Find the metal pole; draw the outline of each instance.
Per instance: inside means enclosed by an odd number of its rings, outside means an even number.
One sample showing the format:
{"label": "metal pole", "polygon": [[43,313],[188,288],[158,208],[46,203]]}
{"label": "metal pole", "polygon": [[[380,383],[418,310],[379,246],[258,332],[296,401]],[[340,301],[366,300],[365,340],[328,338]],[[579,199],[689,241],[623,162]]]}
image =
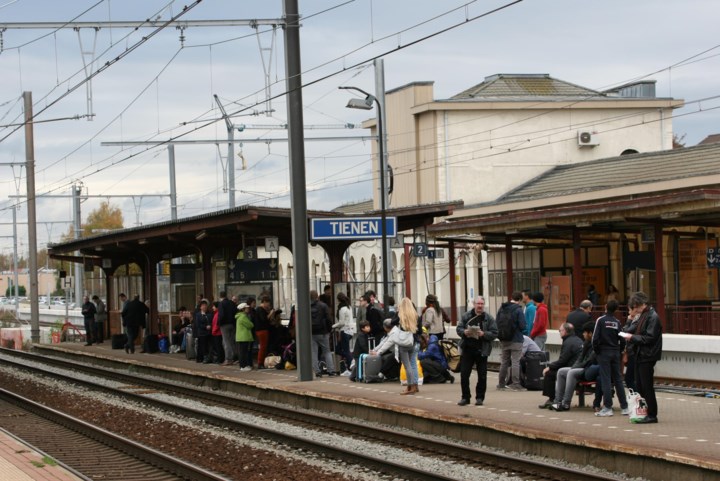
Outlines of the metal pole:
{"label": "metal pole", "polygon": [[[380,162],[381,192],[380,191],[382,210],[384,216],[389,204],[388,191],[387,187],[389,170],[388,163],[387,134],[379,127],[387,125],[385,115],[385,93],[384,70],[384,63],[383,59],[374,59],[375,73],[375,88],[376,94],[375,98],[378,105],[378,139]],[[384,237],[383,242],[385,244],[382,261],[383,279],[392,279],[393,268],[392,259],[390,254],[391,250],[389,245],[389,241],[385,235],[385,220],[383,216],[383,232]],[[394,284],[383,283],[383,287],[385,294],[384,300],[386,306],[388,305],[387,296],[391,295],[395,295],[394,288]]]}
{"label": "metal pole", "polygon": [[[384,151],[382,139],[384,135],[383,126],[383,111],[381,106],[376,97],[375,99],[378,111],[378,143],[379,163],[381,202],[382,245],[382,251],[383,267],[387,266],[388,252],[387,224],[386,219],[386,211],[387,207],[386,200],[386,195],[382,195],[386,190],[385,176],[383,170],[383,165]],[[388,299],[389,293],[388,272],[383,272],[383,297],[385,314],[387,315],[388,311]]]}
{"label": "metal pole", "polygon": [[[73,207],[74,235],[74,239],[79,239],[81,236],[81,214],[80,197],[82,186],[74,184],[72,187]],[[75,279],[74,283],[75,295],[75,302],[76,306],[82,306],[82,296],[84,292],[83,277],[84,266],[79,263],[74,263]],[[76,251],[75,255],[79,257],[81,256],[80,251]]]}
{"label": "metal pole", "polygon": [[295,312],[298,368],[298,381],[309,381],[313,380],[311,348],[311,327],[309,293],[309,273],[308,232],[305,164],[303,134],[303,114],[299,30],[298,0],[283,0],[284,16],[286,23],[284,35],[288,122],[289,158],[291,201],[292,246],[296,276],[297,300]]}
{"label": "metal pole", "polygon": [[170,187],[171,216],[171,220],[177,220],[177,202],[176,183],[175,162],[175,158],[174,145],[168,145],[169,163]]}
{"label": "metal pole", "polygon": [[231,124],[228,129],[228,152],[227,169],[229,204],[229,208],[235,208],[235,186],[234,147],[234,126]]}
{"label": "metal pole", "polygon": [[28,227],[29,267],[28,273],[31,310],[31,341],[38,344],[40,339],[39,320],[38,291],[37,254],[36,215],[35,203],[34,148],[32,98],[31,92],[23,92],[25,129],[25,139],[27,182],[27,205]]}
{"label": "metal pole", "polygon": [[14,274],[13,278],[14,286],[14,295],[15,297],[14,302],[16,311],[15,312],[17,317],[19,310],[19,285],[18,262],[17,242],[18,238],[17,233],[17,222],[16,218],[17,206],[14,204],[13,209],[13,266]]}

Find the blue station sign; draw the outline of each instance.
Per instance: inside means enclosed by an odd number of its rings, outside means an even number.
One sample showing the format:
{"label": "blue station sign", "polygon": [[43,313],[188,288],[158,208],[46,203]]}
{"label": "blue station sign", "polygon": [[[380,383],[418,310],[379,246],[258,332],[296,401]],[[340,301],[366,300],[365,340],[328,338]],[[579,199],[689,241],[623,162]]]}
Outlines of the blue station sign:
{"label": "blue station sign", "polygon": [[[382,217],[356,217],[354,218],[315,218],[311,219],[311,240],[372,239],[377,239],[382,238]],[[395,237],[397,232],[397,217],[386,217],[386,237],[391,238]]]}

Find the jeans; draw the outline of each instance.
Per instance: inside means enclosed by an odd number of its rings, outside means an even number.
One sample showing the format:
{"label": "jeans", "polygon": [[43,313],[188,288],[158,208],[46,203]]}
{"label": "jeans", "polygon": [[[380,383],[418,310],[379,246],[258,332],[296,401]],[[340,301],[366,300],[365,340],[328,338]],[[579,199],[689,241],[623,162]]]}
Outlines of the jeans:
{"label": "jeans", "polygon": [[93,336],[94,342],[98,343],[102,343],[104,339],[104,321],[95,321],[94,324],[94,329]]}
{"label": "jeans", "polygon": [[340,333],[340,340],[339,349],[335,352],[340,355],[346,362],[348,369],[351,364],[353,359],[351,350],[350,349],[350,341],[353,336],[342,331]]}
{"label": "jeans", "polygon": [[222,334],[222,345],[224,352],[224,361],[232,361],[235,356],[235,334],[236,326],[232,324],[220,325],[220,330]]}
{"label": "jeans", "polygon": [[402,364],[404,366],[407,378],[408,385],[418,385],[419,381],[419,376],[417,356],[419,349],[419,344],[415,343],[411,349],[398,348],[401,365]]}
{"label": "jeans", "polygon": [[658,407],[654,387],[654,368],[656,363],[655,361],[645,362],[636,359],[635,368],[635,383],[637,388],[637,392],[645,399],[648,409],[648,417],[652,418],[656,418],[658,413]]}
{"label": "jeans", "polygon": [[332,354],[329,347],[329,334],[314,334],[311,336],[312,364],[313,370],[316,374],[320,372],[318,357],[318,349],[322,349],[323,356],[328,372],[333,373],[335,372],[335,368]]}
{"label": "jeans", "polygon": [[462,399],[470,400],[470,376],[474,366],[477,370],[477,383],[475,389],[476,400],[480,401],[484,401],[487,388],[487,356],[481,355],[481,350],[472,349],[474,350],[464,349],[460,359],[461,393]]}
{"label": "jeans", "polygon": [[542,351],[546,350],[544,348],[547,340],[547,336],[546,334],[544,335],[540,335],[536,336],[533,340],[537,345],[540,349]]}
{"label": "jeans", "polygon": [[85,319],[84,322],[84,326],[86,334],[86,341],[88,344],[92,344],[94,340],[94,335],[95,323],[94,319]]}
{"label": "jeans", "polygon": [[597,359],[600,367],[600,378],[604,400],[603,403],[606,408],[611,408],[613,404],[612,401],[612,387],[614,386],[621,408],[627,408],[627,404],[621,371],[620,358],[620,351],[611,349],[609,350],[605,349],[600,351]]}
{"label": "jeans", "polygon": [[583,373],[585,369],[583,368],[577,368],[563,367],[558,370],[555,387],[555,403],[561,403],[567,406],[571,403],[576,384]]}
{"label": "jeans", "polygon": [[131,353],[135,353],[135,344],[139,331],[139,327],[135,326],[126,326],[127,342],[125,346]]}
{"label": "jeans", "polygon": [[511,372],[512,384],[520,386],[520,360],[522,352],[522,342],[501,341],[502,350],[501,353],[501,365],[499,371],[499,384],[504,386],[508,377],[508,369]]}

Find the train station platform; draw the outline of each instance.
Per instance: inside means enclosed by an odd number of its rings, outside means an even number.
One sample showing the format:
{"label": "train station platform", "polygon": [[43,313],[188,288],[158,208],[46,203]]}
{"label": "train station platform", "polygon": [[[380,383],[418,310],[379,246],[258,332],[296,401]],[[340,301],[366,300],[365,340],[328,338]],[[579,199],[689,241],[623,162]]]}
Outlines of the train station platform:
{"label": "train station platform", "polygon": [[[102,345],[85,346],[71,343],[36,346],[42,353],[52,349],[54,355],[82,356],[108,366],[117,362],[131,365],[134,372],[155,374],[169,379],[182,380],[198,385],[202,384],[271,401],[294,403],[299,406],[412,429],[417,432],[444,436],[466,442],[474,442],[511,451],[533,454],[652,480],[668,480],[699,481],[720,479],[720,399],[694,396],[658,390],[659,424],[631,424],[628,417],[621,415],[615,398],[615,416],[604,418],[594,416],[592,407],[578,408],[576,395],[570,412],[556,412],[537,408],[545,399],[539,391],[496,391],[497,373],[488,372],[488,389],[483,406],[457,406],[460,397],[459,374],[455,383],[424,385],[415,396],[400,396],[401,386],[396,382],[375,384],[353,383],[346,377],[326,377],[306,382],[297,381],[298,372],[270,369],[241,372],[237,365],[224,367],[187,361],[184,354],[127,354],[122,350],[112,350],[107,342]],[[470,390],[474,392],[475,376],[473,372]],[[585,402],[591,406],[592,394]]]}
{"label": "train station platform", "polygon": [[0,428],[0,474],[2,481],[79,481],[85,478],[80,478],[67,469],[34,448],[22,442]]}

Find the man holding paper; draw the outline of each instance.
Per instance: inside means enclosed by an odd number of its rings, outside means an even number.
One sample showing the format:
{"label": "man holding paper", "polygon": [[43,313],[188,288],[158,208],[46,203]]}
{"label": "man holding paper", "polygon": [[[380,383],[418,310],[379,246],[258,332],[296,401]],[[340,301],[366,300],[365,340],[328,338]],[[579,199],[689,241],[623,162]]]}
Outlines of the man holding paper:
{"label": "man holding paper", "polygon": [[492,341],[497,338],[498,331],[495,319],[489,314],[484,311],[485,300],[481,295],[475,298],[473,309],[464,314],[457,325],[457,332],[460,337],[460,346],[462,351],[460,361],[461,387],[462,397],[457,405],[464,406],[469,404],[471,398],[469,380],[473,367],[477,368],[476,400],[475,405],[483,406],[487,385],[487,361],[492,349]]}

